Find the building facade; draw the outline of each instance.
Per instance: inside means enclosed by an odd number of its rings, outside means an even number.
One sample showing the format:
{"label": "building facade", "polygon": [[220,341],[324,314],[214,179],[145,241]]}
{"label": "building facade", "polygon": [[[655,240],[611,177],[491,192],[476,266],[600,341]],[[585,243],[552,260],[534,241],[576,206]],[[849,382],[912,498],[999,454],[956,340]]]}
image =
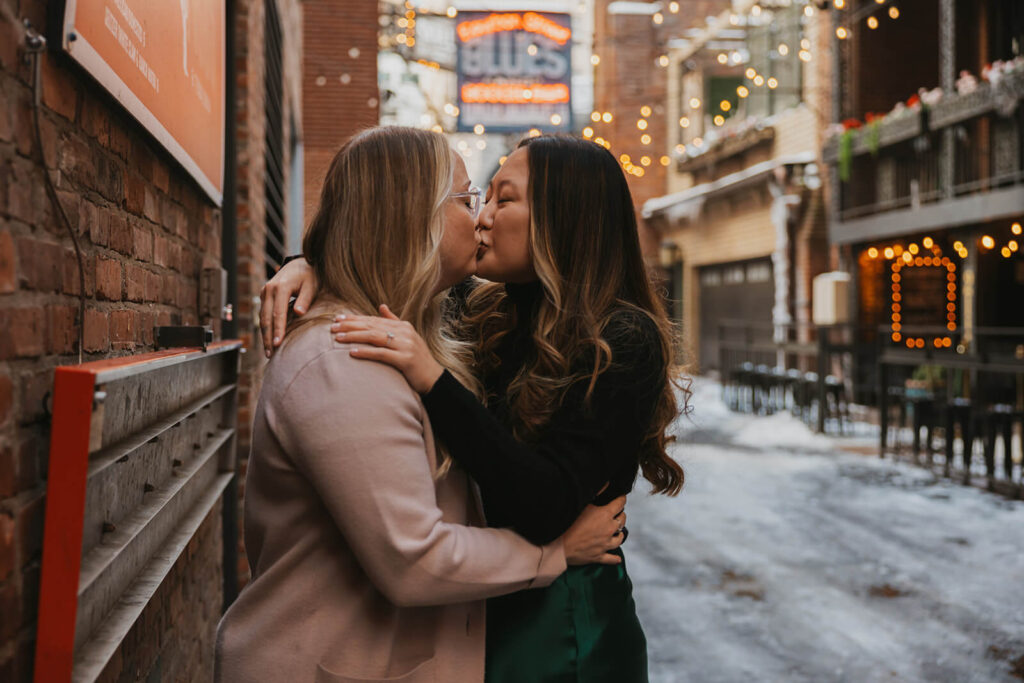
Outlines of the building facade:
{"label": "building facade", "polygon": [[[850,2],[833,16],[837,75],[834,84],[834,127],[824,149],[831,176],[830,240],[840,248],[843,262],[852,275],[854,322],[866,350],[860,362],[871,367],[882,358],[900,356],[896,383],[919,376],[949,392],[949,396],[1012,405],[1020,401],[1020,384],[1009,370],[993,370],[998,358],[1024,358],[1024,308],[1016,304],[1024,295],[1024,258],[1021,248],[1024,199],[1024,6],[1009,0],[920,0],[907,3]],[[948,365],[933,378],[923,367]],[[869,396],[875,397],[873,377],[865,376]]]}
{"label": "building facade", "polygon": [[[55,2],[0,3],[0,318],[0,614],[0,680],[29,681],[32,675],[50,430],[50,403],[55,367],[152,351],[155,325],[207,325],[217,337],[241,337],[249,349],[239,388],[239,450],[246,451],[259,370],[253,300],[271,268],[287,250],[288,210],[297,199],[288,189],[293,173],[291,150],[302,135],[301,78],[302,28],[301,5],[297,0],[229,0],[226,4],[223,204],[219,208],[172,154],[88,73],[62,51],[61,18]],[[235,504],[228,498],[214,507],[104,672],[102,680],[205,680],[212,677],[213,636],[226,598],[223,577],[236,571],[223,565],[225,539],[238,539],[222,526],[223,507]],[[203,273],[225,271],[231,315],[201,306]],[[38,113],[23,18],[50,41],[41,57]],[[59,205],[49,201],[45,177],[52,179]]]}
{"label": "building facade", "polygon": [[810,339],[811,280],[829,267],[822,180],[818,171],[821,136],[827,123],[828,81],[827,39],[828,15],[809,2],[777,3],[744,3],[692,28],[688,41],[670,52],[662,153],[671,161],[665,170],[668,193],[649,199],[642,208],[647,224],[657,231],[662,264],[669,270],[673,314],[680,322],[685,355],[698,372],[723,372],[736,360],[730,352]]}

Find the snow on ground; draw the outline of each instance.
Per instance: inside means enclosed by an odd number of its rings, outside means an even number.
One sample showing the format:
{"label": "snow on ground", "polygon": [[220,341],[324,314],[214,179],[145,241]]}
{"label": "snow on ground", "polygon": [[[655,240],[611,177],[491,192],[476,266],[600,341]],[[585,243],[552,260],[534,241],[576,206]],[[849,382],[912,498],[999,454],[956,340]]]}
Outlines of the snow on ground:
{"label": "snow on ground", "polygon": [[813,433],[789,414],[761,417],[732,413],[721,403],[717,385],[699,380],[694,384],[693,414],[679,423],[680,439],[674,451],[686,470],[686,487],[677,499],[646,495],[642,482],[630,499],[627,561],[641,620],[648,635],[652,682],[813,681],[1010,681],[1024,679],[1024,504],[950,482],[910,465],[839,450],[838,444],[870,450],[874,437],[836,439]]}

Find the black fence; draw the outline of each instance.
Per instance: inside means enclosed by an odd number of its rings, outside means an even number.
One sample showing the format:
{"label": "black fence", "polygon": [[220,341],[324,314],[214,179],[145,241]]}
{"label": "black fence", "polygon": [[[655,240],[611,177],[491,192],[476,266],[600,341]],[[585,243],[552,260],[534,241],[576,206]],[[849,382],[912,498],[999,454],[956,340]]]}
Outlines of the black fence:
{"label": "black fence", "polygon": [[1024,492],[1021,457],[1024,428],[1024,328],[972,328],[951,332],[945,328],[903,328],[907,337],[950,339],[950,343],[910,349],[890,342],[887,328],[868,329],[850,325],[823,326],[754,324],[744,321],[723,321],[718,328],[718,360],[724,401],[732,410],[768,414],[787,409],[821,432],[845,433],[850,422],[851,404],[877,409],[880,456],[906,458],[961,481],[1020,498]]}

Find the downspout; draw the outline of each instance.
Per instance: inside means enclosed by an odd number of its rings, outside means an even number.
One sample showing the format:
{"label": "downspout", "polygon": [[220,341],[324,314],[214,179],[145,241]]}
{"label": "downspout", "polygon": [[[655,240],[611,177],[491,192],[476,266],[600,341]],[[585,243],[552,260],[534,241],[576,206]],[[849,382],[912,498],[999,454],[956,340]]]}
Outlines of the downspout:
{"label": "downspout", "polygon": [[[237,215],[236,211],[237,191],[237,172],[236,117],[237,113],[235,71],[236,39],[236,0],[225,0],[226,29],[225,42],[225,170],[222,212],[222,229],[221,242],[222,266],[227,274],[227,301],[237,312],[238,281]],[[238,595],[239,498],[237,442],[235,438],[230,446],[234,460],[234,476],[225,488],[222,503],[222,538],[223,608],[225,612]],[[222,320],[222,335],[226,340],[238,337],[237,323],[232,315],[230,320]],[[236,420],[237,416],[237,385],[235,392]]]}

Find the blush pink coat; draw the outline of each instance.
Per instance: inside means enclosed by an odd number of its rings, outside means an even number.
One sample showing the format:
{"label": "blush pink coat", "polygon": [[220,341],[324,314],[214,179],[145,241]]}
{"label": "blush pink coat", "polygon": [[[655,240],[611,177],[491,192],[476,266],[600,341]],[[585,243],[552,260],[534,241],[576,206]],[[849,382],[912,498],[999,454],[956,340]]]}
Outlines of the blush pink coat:
{"label": "blush pink coat", "polygon": [[485,528],[475,487],[457,467],[435,481],[438,458],[424,406],[399,372],[385,365],[351,358],[348,346],[334,342],[324,321],[290,339],[268,364],[258,403],[245,488],[244,535],[253,578],[221,620],[217,635],[215,679],[225,682],[337,683],[383,681],[455,683],[484,681],[484,598],[551,583],[567,567],[561,541],[537,548],[509,530]]}

